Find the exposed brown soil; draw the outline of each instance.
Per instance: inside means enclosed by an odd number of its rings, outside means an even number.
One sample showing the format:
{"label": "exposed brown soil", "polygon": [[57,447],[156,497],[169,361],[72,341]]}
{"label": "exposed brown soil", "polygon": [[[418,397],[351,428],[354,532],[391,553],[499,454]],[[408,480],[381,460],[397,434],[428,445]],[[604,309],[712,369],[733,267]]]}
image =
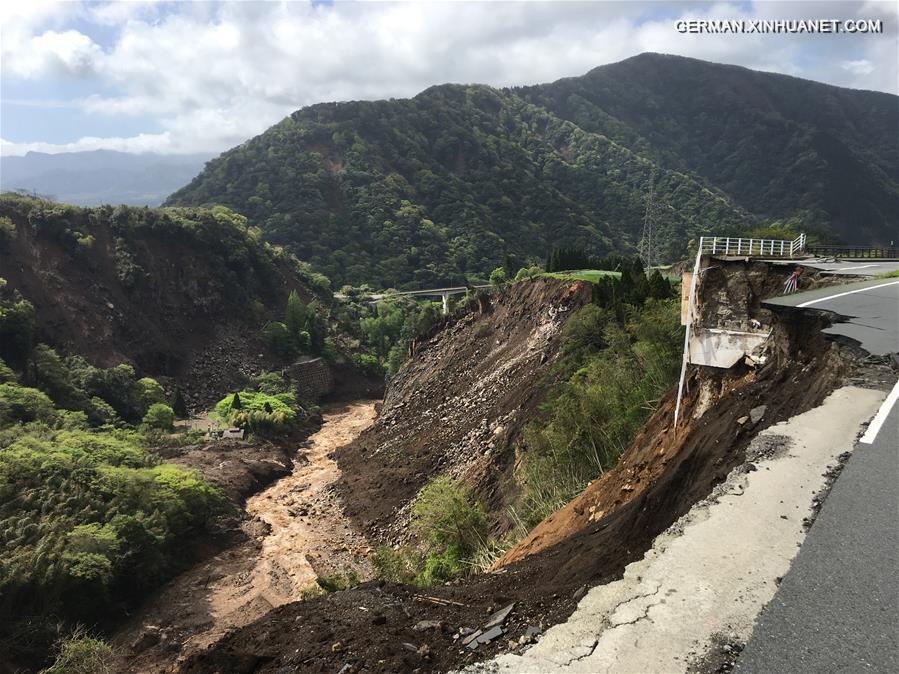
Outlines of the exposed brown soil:
{"label": "exposed brown soil", "polygon": [[259,330],[265,321],[281,317],[289,290],[295,290],[308,302],[314,294],[285,263],[278,263],[271,276],[253,273],[242,279],[242,288],[255,293],[262,302],[257,315],[247,309],[247,299],[236,292],[222,272],[222,263],[195,239],[159,232],[148,228],[132,234],[128,243],[132,262],[141,269],[137,282],[123,283],[117,270],[116,235],[106,224],[89,223],[87,215],[73,225],[95,237],[89,249],[64,245],[51,235],[34,229],[19,211],[0,205],[0,214],[13,218],[17,234],[0,248],[0,268],[5,279],[35,306],[38,339],[68,354],[79,354],[102,368],[126,362],[167,384],[176,379],[191,409],[203,409],[223,394],[246,381],[247,376],[280,367],[278,361],[265,351]]}
{"label": "exposed brown soil", "polygon": [[[758,371],[746,369],[723,373],[706,370],[692,372],[684,409],[686,422],[675,437],[671,428],[674,396],[669,394],[615,467],[521,545],[531,554],[495,571],[449,585],[423,589],[374,583],[312,600],[284,605],[186,661],[184,672],[220,672],[341,671],[421,671],[444,670],[509,649],[529,625],[540,627],[563,620],[573,609],[585,586],[618,578],[627,564],[641,557],[654,539],[744,460],[746,445],[760,429],[816,406],[837,385],[845,368],[838,347],[822,339],[820,318],[798,315],[777,325],[769,362]],[[482,627],[490,612],[514,600],[515,607],[502,638],[471,651],[460,646],[458,629]],[[441,627],[416,631],[419,621],[437,621]],[[764,414],[755,422],[743,420],[764,404]]]}
{"label": "exposed brown soil", "polygon": [[291,456],[292,452],[284,445],[264,442],[251,443],[235,440],[220,440],[220,441],[180,447],[159,448],[155,451],[167,462],[182,465],[198,470],[206,480],[222,489],[232,502],[241,505],[246,497],[259,491],[278,479],[289,474],[294,463],[303,463],[303,455]]}
{"label": "exposed brown soil", "polygon": [[511,476],[515,455],[514,446],[524,424],[534,417],[537,407],[554,383],[551,368],[558,358],[562,326],[571,312],[590,302],[592,289],[589,283],[544,279],[512,285],[478,309],[456,318],[429,339],[415,345],[415,355],[393,379],[377,420],[357,441],[340,449],[335,455],[343,473],[337,485],[348,513],[373,540],[394,542],[405,537],[409,503],[425,483],[437,475],[450,475],[475,488],[491,512],[502,517],[508,500],[514,493]]}
{"label": "exposed brown soil", "polygon": [[[124,672],[174,672],[179,661],[221,638],[229,630],[242,627],[268,613],[272,608],[299,599],[304,592],[316,587],[316,577],[352,570],[364,577],[371,574],[364,556],[369,552],[365,541],[342,515],[332,487],[338,473],[337,465],[327,455],[337,447],[350,441],[374,418],[374,402],[359,402],[327,409],[321,429],[311,436],[292,463],[288,453],[272,445],[258,445],[228,441],[180,450],[169,459],[197,468],[212,481],[221,485],[239,502],[247,496],[245,507],[248,516],[232,538],[233,545],[174,579],[117,633],[113,641],[121,654],[118,669]],[[273,486],[253,495],[264,483],[281,476]]]}

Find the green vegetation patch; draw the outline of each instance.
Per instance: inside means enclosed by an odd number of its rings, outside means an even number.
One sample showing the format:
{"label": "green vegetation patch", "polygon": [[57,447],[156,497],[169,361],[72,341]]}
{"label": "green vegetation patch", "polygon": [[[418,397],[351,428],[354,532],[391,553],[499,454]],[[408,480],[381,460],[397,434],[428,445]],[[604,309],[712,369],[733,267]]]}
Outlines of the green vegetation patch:
{"label": "green vegetation patch", "polygon": [[178,561],[183,545],[213,519],[230,510],[223,493],[201,480],[195,472],[169,464],[163,464],[143,447],[142,437],[135,431],[120,429],[90,429],[84,416],[67,416],[62,427],[52,427],[41,420],[0,429],[0,570],[0,613],[6,620],[34,613],[59,615],[74,620],[94,620],[129,599],[137,597],[164,578]]}
{"label": "green vegetation patch", "polygon": [[291,393],[283,393],[272,395],[259,391],[242,391],[227,395],[215,405],[214,414],[217,419],[230,426],[245,428],[252,432],[267,431],[287,431],[294,427],[298,420],[296,397]]}
{"label": "green vegetation patch", "polygon": [[560,272],[548,272],[541,275],[544,276],[568,280],[579,280],[588,281],[594,283],[598,282],[601,278],[606,277],[621,278],[621,272],[608,270],[586,270],[576,270]]}

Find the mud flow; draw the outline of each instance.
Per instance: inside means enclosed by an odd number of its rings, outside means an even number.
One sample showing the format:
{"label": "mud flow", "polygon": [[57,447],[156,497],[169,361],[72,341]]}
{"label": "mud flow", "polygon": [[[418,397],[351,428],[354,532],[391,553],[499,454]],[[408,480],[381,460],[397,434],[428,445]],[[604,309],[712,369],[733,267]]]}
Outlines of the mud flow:
{"label": "mud flow", "polygon": [[126,670],[159,672],[176,671],[178,662],[217,641],[230,630],[248,625],[275,607],[298,600],[317,590],[316,579],[320,576],[353,571],[361,578],[370,577],[370,569],[364,558],[369,548],[363,536],[355,531],[345,517],[331,487],[341,474],[329,453],[352,440],[375,419],[374,401],[363,401],[333,406],[324,412],[324,425],[299,450],[305,461],[297,460],[293,472],[247,500],[245,507],[251,521],[244,527],[254,540],[249,544],[225,552],[174,580],[151,604],[137,623],[117,638],[131,653]]}

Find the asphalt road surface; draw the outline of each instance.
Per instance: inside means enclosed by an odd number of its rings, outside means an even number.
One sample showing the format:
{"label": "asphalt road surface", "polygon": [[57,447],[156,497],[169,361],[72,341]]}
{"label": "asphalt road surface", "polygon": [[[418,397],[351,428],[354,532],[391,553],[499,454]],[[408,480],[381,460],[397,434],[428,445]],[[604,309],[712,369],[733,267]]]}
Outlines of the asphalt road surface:
{"label": "asphalt road surface", "polygon": [[752,636],[734,670],[741,674],[765,674],[793,672],[899,672],[899,568],[899,527],[896,522],[899,511],[899,404],[894,403],[899,390],[899,382],[881,410],[890,410],[872,443],[860,442],[827,498],[798,555],[774,597],[760,617]]}
{"label": "asphalt road surface", "polygon": [[863,348],[873,355],[885,355],[899,351],[899,279],[874,279],[769,299],[765,301],[764,305],[798,307],[830,311],[840,315],[835,324],[823,332],[842,335],[858,341]]}
{"label": "asphalt road surface", "polygon": [[813,267],[827,274],[842,275],[851,275],[874,276],[899,270],[899,261],[871,261],[859,260],[853,261],[831,262],[808,261],[804,260],[799,263],[804,266]]}
{"label": "asphalt road surface", "polygon": [[[899,448],[899,386],[898,382],[869,426],[831,490],[795,561],[760,619],[734,670],[742,674],[790,672],[899,672]],[[829,310],[850,318],[828,330],[857,339],[867,351],[880,355],[899,352],[899,280],[881,279],[808,292],[771,300],[769,304]]]}

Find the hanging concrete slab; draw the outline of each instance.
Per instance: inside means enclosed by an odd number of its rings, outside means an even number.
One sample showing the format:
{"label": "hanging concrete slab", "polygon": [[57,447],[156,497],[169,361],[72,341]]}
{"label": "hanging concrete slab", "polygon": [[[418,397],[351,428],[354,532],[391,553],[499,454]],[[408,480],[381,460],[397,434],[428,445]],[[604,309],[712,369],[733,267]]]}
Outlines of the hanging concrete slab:
{"label": "hanging concrete slab", "polygon": [[763,345],[770,335],[770,331],[756,332],[749,332],[728,330],[713,328],[694,328],[689,337],[689,348],[688,352],[689,362],[693,364],[722,368],[729,368],[736,364],[742,358],[753,354]]}

